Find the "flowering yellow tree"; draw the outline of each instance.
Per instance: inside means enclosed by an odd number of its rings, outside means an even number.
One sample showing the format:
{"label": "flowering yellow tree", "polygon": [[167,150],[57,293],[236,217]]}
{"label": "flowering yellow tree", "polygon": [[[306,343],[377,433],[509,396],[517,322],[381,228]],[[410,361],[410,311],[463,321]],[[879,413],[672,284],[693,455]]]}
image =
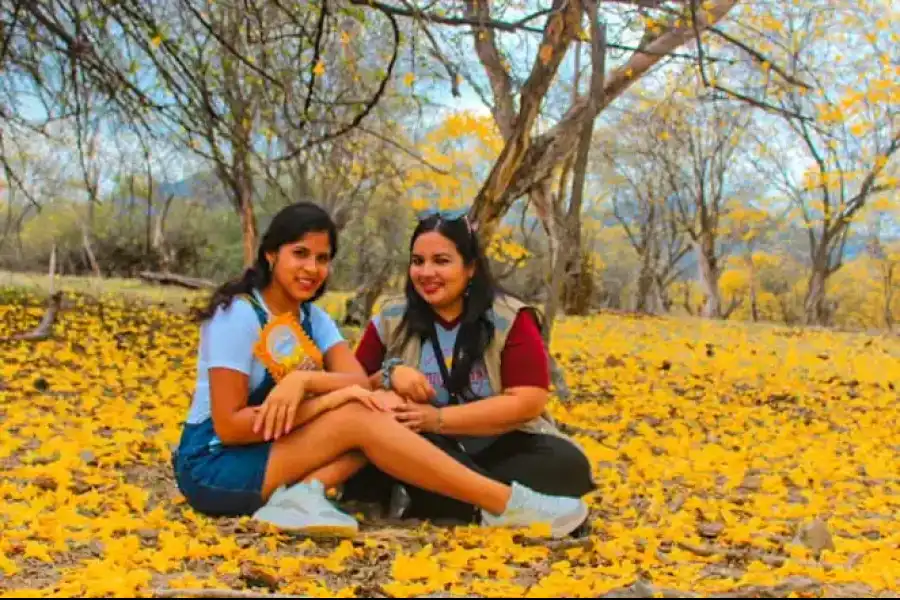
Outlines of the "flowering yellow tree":
{"label": "flowering yellow tree", "polygon": [[[414,210],[430,208],[458,208],[470,206],[488,172],[502,149],[503,143],[492,117],[470,111],[460,111],[449,114],[426,134],[420,141],[417,150],[424,161],[408,170],[403,181],[404,188]],[[521,266],[531,255],[530,251],[516,241],[514,228],[509,225],[503,225],[493,230],[486,253],[493,259],[514,267]]]}
{"label": "flowering yellow tree", "polygon": [[[756,75],[742,72],[741,77],[766,92],[763,101],[753,100],[778,118],[760,123],[758,152],[772,181],[795,210],[790,216],[803,224],[806,233],[810,266],[804,300],[805,321],[818,324],[827,320],[827,280],[842,267],[852,226],[862,215],[867,204],[897,188],[896,156],[900,146],[900,69],[893,58],[900,35],[900,22],[895,4],[888,0],[840,1],[824,3],[815,2],[773,3],[762,6],[745,4],[736,12],[741,30],[775,62],[762,62]],[[785,72],[796,85],[785,85],[785,77],[776,77],[775,68]]]}

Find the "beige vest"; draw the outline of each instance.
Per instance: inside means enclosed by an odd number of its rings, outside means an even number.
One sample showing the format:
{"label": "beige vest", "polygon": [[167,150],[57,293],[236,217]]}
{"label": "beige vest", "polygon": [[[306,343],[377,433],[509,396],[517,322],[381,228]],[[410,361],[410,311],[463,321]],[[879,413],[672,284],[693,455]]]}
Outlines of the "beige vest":
{"label": "beige vest", "polygon": [[[399,358],[408,366],[418,365],[422,351],[421,341],[417,336],[413,336],[405,343],[405,332],[401,331],[402,321],[406,308],[406,301],[404,297],[395,297],[385,300],[380,313],[379,333],[386,350],[386,358]],[[531,307],[510,296],[500,296],[495,300],[492,310],[491,319],[495,327],[494,337],[490,345],[485,349],[484,362],[491,388],[496,395],[503,391],[501,376],[501,355],[513,323],[520,310]],[[542,415],[522,424],[518,429],[530,433],[542,433],[564,438],[574,444],[583,452],[580,446],[560,431],[550,413],[545,410]]]}

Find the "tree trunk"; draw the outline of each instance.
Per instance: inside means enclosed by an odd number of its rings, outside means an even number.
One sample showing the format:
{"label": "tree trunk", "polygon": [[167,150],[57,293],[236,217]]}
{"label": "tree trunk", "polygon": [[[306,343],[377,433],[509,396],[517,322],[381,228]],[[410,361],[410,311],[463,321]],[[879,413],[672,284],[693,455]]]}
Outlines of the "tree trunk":
{"label": "tree trunk", "polygon": [[586,315],[590,301],[589,294],[593,288],[592,281],[587,281],[593,276],[591,269],[585,268],[581,224],[581,217],[587,168],[590,154],[594,120],[589,118],[584,124],[575,157],[571,196],[566,219],[567,259],[564,265],[564,292],[566,311],[571,314]]}
{"label": "tree trunk", "polygon": [[753,322],[759,322],[758,295],[758,287],[756,271],[751,254],[747,261],[750,274],[749,289],[751,318]]}
{"label": "tree trunk", "polygon": [[826,320],[825,302],[826,290],[826,285],[828,274],[828,266],[826,260],[819,258],[813,262],[812,269],[808,283],[807,292],[804,301],[804,305],[805,321],[807,325],[824,325]]}
{"label": "tree trunk", "polygon": [[387,286],[392,272],[392,264],[386,260],[379,269],[366,278],[353,297],[346,301],[343,325],[362,327],[370,320],[376,302]]}
{"label": "tree trunk", "polygon": [[654,297],[653,291],[655,276],[647,259],[642,257],[643,259],[639,275],[638,276],[636,298],[635,311],[643,313],[653,313]]}
{"label": "tree trunk", "polygon": [[174,258],[168,246],[165,235],[165,225],[169,210],[175,194],[170,194],[166,199],[154,225],[152,241],[152,248],[158,257],[160,269],[164,274],[170,271]]}
{"label": "tree trunk", "polygon": [[236,197],[241,222],[243,246],[244,267],[249,269],[255,262],[257,252],[256,248],[258,235],[252,196],[252,184],[247,166],[245,163],[235,174],[237,198]]}
{"label": "tree trunk", "polygon": [[750,304],[751,318],[753,322],[758,322],[759,320],[758,300],[756,286],[751,280],[750,295]]}
{"label": "tree trunk", "polygon": [[884,268],[883,282],[884,286],[884,294],[883,315],[886,329],[890,331],[893,329],[893,317],[892,308],[894,291],[893,286],[893,279],[895,264],[887,264]]}
{"label": "tree trunk", "polygon": [[101,270],[99,264],[93,251],[92,245],[90,237],[89,226],[85,223],[82,227],[82,245],[91,270],[94,276],[98,278],[102,276]]}
{"label": "tree trunk", "polygon": [[[531,191],[531,199],[547,235],[548,248],[547,265],[550,275],[550,280],[545,280],[546,300],[544,311],[544,322],[543,338],[549,349],[553,326],[562,302],[562,290],[565,279],[565,268],[568,252],[565,228],[563,221],[564,217],[551,194],[548,183],[544,182]],[[565,185],[560,185],[560,190],[564,189]],[[564,174],[561,181],[565,181]]]}
{"label": "tree trunk", "polygon": [[721,300],[718,286],[719,270],[715,253],[715,240],[711,234],[703,232],[694,243],[698,266],[700,282],[704,295],[704,303],[701,309],[701,316],[707,318],[720,318],[722,314]]}

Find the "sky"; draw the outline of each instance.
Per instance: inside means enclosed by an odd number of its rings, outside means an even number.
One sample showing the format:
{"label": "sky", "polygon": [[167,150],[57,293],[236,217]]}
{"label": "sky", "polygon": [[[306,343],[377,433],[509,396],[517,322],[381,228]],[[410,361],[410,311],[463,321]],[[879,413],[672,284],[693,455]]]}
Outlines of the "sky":
{"label": "sky", "polygon": [[[455,98],[451,95],[449,82],[443,81],[433,83],[428,80],[426,74],[420,70],[411,90],[417,93],[424,88],[431,100],[442,107],[427,115],[425,125],[436,124],[448,111],[470,111],[480,114],[489,114],[489,110],[470,86],[465,81],[460,85],[461,97]],[[208,166],[187,150],[157,148],[159,158],[155,165],[158,178],[173,182],[190,177],[194,173],[208,170]],[[106,131],[102,138],[101,150],[104,160],[103,190],[108,191],[112,188],[118,163],[122,158],[122,146],[136,153],[134,164],[139,164],[139,148],[134,138],[129,139],[129,134]],[[500,35],[501,43],[513,59],[515,72],[523,76],[530,67],[536,52],[536,35]],[[611,33],[610,38],[628,44],[636,44],[639,34],[635,32],[620,34],[625,24],[610,13],[608,24]],[[42,106],[36,101],[24,100],[19,107],[20,115],[40,120],[44,115]],[[402,90],[406,89],[404,77],[411,67],[401,59],[394,76],[393,87]],[[572,81],[571,50],[557,76],[560,81]],[[623,104],[619,98],[603,114],[612,115],[622,108]],[[470,45],[465,45],[463,56],[474,63],[475,58]],[[35,153],[40,153],[41,141],[35,140],[28,143]],[[802,172],[803,162],[795,159],[793,171]],[[523,15],[510,13],[502,16],[507,20],[515,20]],[[620,57],[619,62],[609,61],[606,70],[610,71],[623,61]],[[483,70],[477,63],[473,65],[473,72],[483,77]],[[447,56],[454,56],[453,52],[446,50]],[[67,153],[74,159],[75,155],[71,150]]]}

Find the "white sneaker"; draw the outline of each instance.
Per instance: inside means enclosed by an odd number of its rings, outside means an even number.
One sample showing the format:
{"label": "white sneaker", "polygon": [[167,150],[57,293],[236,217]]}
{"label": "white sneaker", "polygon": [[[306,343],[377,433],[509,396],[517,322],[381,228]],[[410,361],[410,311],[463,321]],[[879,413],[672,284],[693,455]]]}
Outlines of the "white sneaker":
{"label": "white sneaker", "polygon": [[482,509],[482,525],[490,527],[527,527],[538,524],[548,524],[551,529],[551,537],[558,538],[567,536],[583,524],[589,515],[588,505],[578,498],[544,495],[513,481],[511,497],[504,512],[499,515],[494,515]]}
{"label": "white sneaker", "polygon": [[299,483],[289,487],[281,486],[270,497],[267,503],[253,514],[253,519],[260,522],[273,525],[283,530],[315,536],[328,536],[351,537],[358,532],[359,524],[353,517],[337,509],[326,497],[323,484],[316,479],[309,483]]}

